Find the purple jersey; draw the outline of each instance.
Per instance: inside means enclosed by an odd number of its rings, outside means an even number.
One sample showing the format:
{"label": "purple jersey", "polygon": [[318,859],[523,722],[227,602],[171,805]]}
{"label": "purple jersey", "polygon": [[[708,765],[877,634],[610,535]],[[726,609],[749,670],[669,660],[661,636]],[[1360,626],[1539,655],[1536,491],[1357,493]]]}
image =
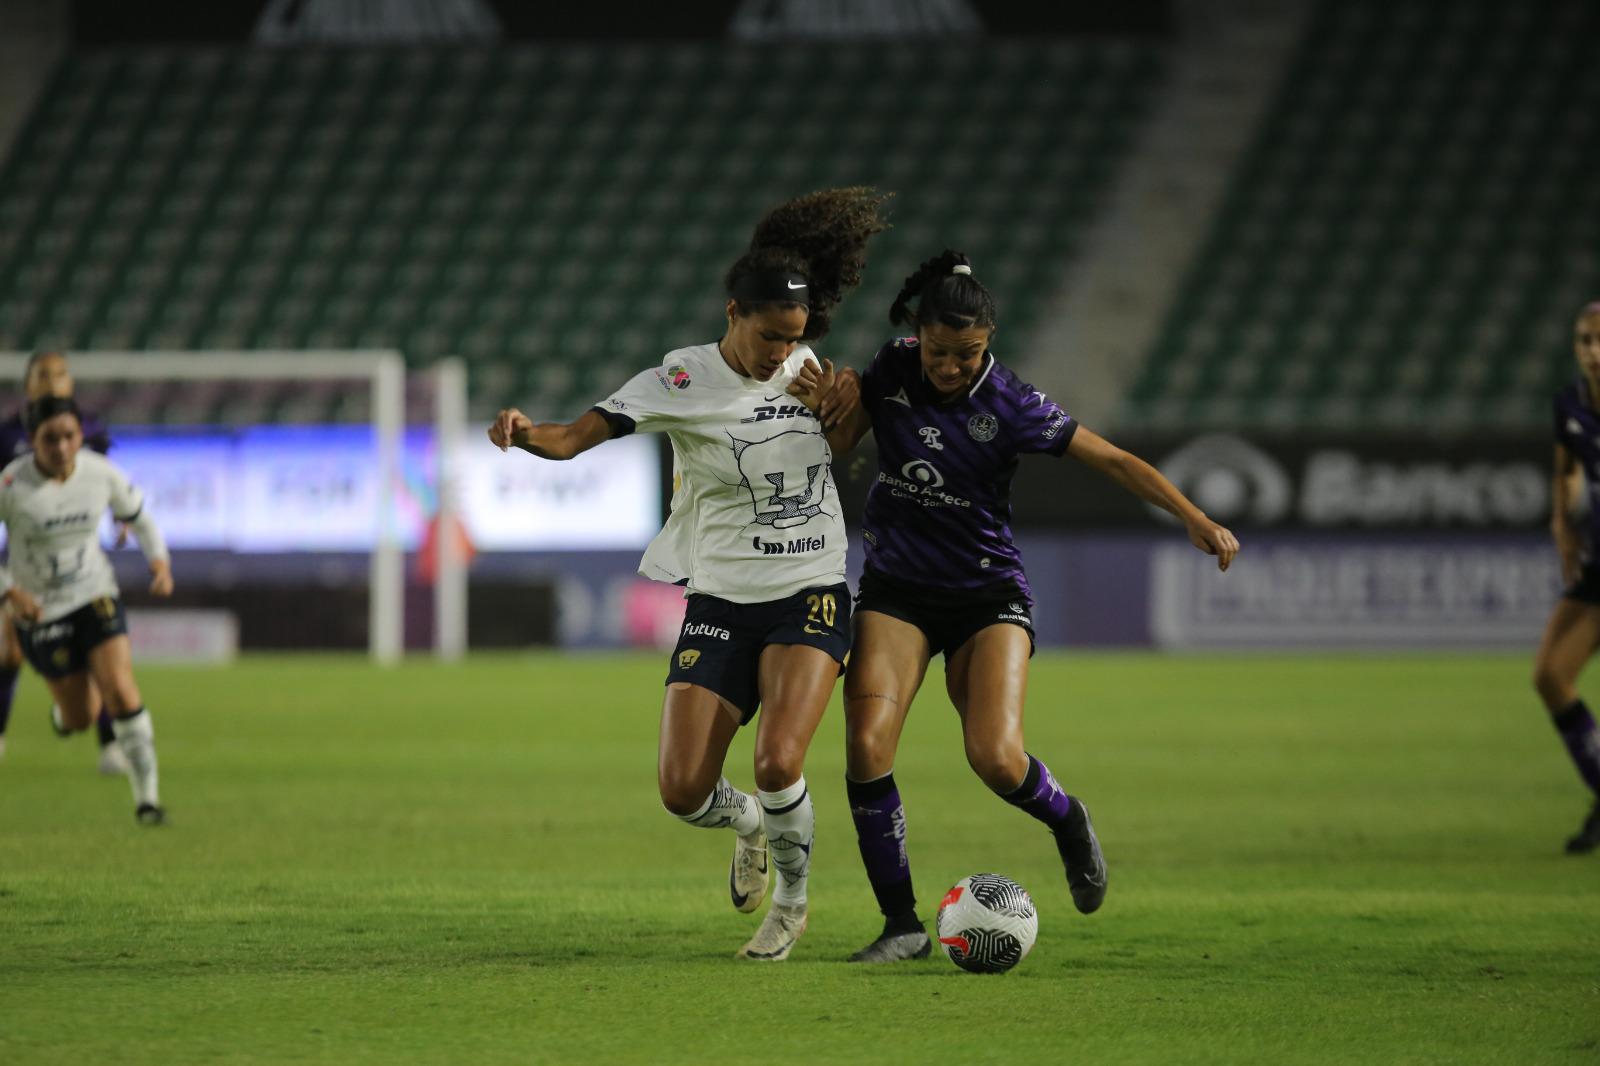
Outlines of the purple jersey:
{"label": "purple jersey", "polygon": [[862,402],[871,418],[879,459],[879,473],[868,494],[863,524],[867,568],[901,583],[966,593],[1030,598],[1020,554],[1010,531],[1010,486],[1021,453],[1064,455],[1077,423],[1060,407],[987,354],[972,387],[948,402],[923,378],[917,338],[899,339],[881,348],[862,378]]}
{"label": "purple jersey", "polygon": [[[20,411],[0,423],[0,465],[8,464],[12,460],[32,451],[31,438],[24,425],[24,413]],[[85,445],[103,455],[108,453],[112,443],[105,428],[96,416],[84,412],[82,425]]]}
{"label": "purple jersey", "polygon": [[1590,496],[1588,512],[1588,545],[1591,558],[1596,545],[1600,545],[1600,480],[1600,413],[1591,404],[1587,382],[1580,377],[1557,391],[1554,401],[1554,432],[1556,442],[1565,447],[1582,469]]}

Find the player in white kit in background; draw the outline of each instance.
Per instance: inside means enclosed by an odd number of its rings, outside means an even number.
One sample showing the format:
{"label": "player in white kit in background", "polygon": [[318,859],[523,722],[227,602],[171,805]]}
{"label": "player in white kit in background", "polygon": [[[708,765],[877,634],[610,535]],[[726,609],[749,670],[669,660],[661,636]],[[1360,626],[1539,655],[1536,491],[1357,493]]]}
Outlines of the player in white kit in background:
{"label": "player in white kit in background", "polygon": [[111,565],[99,543],[99,526],[107,510],[132,529],[150,566],[152,595],[165,597],[172,591],[169,557],[159,529],[145,511],[143,497],[124,472],[104,457],[83,448],[82,418],[71,398],[50,396],[29,403],[27,422],[35,451],[12,462],[0,474],[0,521],[8,531],[8,564],[0,570],[0,591],[16,623],[25,658],[46,680],[62,719],[57,728],[74,731],[88,728],[104,704],[111,713],[117,741],[129,763],[129,777],[140,825],[160,825],[166,820],[159,798],[157,761],[151,721],[134,679],[125,615]]}

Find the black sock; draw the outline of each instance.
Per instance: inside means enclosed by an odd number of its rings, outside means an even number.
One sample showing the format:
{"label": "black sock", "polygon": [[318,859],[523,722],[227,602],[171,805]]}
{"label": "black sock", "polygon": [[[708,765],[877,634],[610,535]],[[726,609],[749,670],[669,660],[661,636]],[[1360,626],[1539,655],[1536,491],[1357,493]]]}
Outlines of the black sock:
{"label": "black sock", "polygon": [[8,724],[19,674],[19,669],[0,668],[0,736],[4,735]]}
{"label": "black sock", "polygon": [[112,717],[108,710],[102,709],[97,718],[96,725],[99,745],[103,748],[115,743],[116,737],[112,722]]}
{"label": "black sock", "polygon": [[1600,797],[1600,735],[1597,731],[1596,722],[1583,700],[1579,699],[1552,717],[1552,721],[1568,750],[1570,756],[1584,781]]}

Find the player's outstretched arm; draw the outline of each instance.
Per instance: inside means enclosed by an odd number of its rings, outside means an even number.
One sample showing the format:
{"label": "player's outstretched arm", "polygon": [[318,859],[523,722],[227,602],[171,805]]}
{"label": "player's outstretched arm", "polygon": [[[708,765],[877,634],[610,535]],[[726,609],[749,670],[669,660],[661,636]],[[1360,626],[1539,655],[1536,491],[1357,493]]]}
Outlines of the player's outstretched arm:
{"label": "player's outstretched arm", "polygon": [[489,440],[503,451],[516,447],[542,458],[553,460],[568,460],[611,438],[612,429],[603,416],[593,410],[587,411],[575,421],[567,424],[553,423],[536,424],[518,409],[503,409],[488,430]]}
{"label": "player's outstretched arm", "polygon": [[1217,556],[1219,570],[1227,570],[1239,548],[1239,543],[1231,531],[1212,521],[1163,475],[1147,462],[1117,447],[1079,424],[1068,445],[1068,454],[1111,478],[1138,497],[1173,514],[1183,522],[1192,544],[1206,553]]}

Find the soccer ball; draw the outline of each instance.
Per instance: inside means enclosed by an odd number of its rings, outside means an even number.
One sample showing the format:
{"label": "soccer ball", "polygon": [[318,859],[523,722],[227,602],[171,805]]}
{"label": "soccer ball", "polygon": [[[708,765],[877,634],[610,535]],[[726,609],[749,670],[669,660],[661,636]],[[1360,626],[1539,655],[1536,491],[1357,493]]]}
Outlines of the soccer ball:
{"label": "soccer ball", "polygon": [[947,892],[937,912],[936,929],[938,939],[946,955],[960,968],[975,973],[1003,973],[1016,966],[1031,950],[1037,935],[1037,912],[1031,897],[1021,885],[999,874],[980,873],[962,879]]}

